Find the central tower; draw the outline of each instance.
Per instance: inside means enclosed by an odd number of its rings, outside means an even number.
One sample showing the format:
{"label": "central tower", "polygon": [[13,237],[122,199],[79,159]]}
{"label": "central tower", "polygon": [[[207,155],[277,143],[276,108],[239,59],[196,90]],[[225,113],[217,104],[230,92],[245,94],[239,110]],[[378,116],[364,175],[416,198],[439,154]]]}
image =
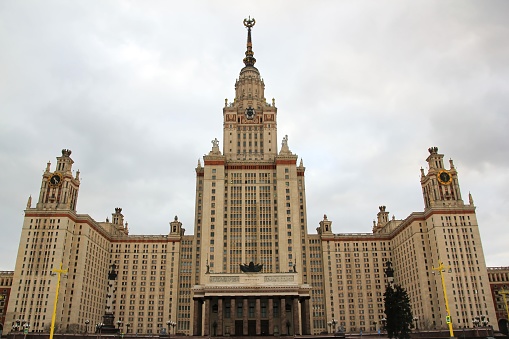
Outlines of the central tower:
{"label": "central tower", "polygon": [[[195,247],[195,264],[201,268],[193,273],[194,299],[205,303],[205,320],[196,322],[194,334],[203,333],[207,335],[211,321],[215,321],[216,313],[208,310],[207,302],[229,314],[235,310],[236,320],[232,317],[229,324],[220,327],[238,335],[254,335],[262,333],[277,333],[286,334],[309,333],[309,312],[309,295],[307,282],[305,242],[307,244],[306,206],[304,174],[305,170],[302,161],[297,166],[297,156],[289,150],[287,135],[283,139],[279,150],[277,139],[277,112],[274,99],[268,104],[265,97],[265,85],[255,64],[251,32],[256,20],[250,18],[243,21],[247,31],[247,45],[243,67],[235,84],[235,99],[230,103],[226,98],[223,110],[223,145],[221,153],[218,139],[213,139],[211,151],[203,157],[203,164],[199,161],[196,170]],[[225,286],[217,286],[215,282],[225,282],[225,274],[242,286],[243,291],[235,293],[230,289],[220,295],[217,291]],[[251,306],[257,322],[252,322],[246,313],[251,313]],[[266,289],[258,289],[260,283],[269,282]],[[257,290],[248,297],[244,297],[249,289]],[[273,323],[274,312],[278,312],[277,323]],[[249,272],[250,268],[257,267],[259,272]],[[278,282],[282,283],[279,289],[274,289]],[[246,275],[256,275],[248,280]],[[287,319],[292,326],[287,327]]]}
{"label": "central tower", "polygon": [[280,150],[277,144],[277,110],[272,99],[272,104],[267,103],[264,95],[265,85],[255,64],[251,33],[255,20],[250,18],[243,21],[248,30],[247,43],[243,67],[235,84],[235,100],[223,107],[223,152],[221,153],[218,139],[212,140],[212,149],[204,158],[204,167],[200,161],[197,168],[195,226],[198,243],[196,248],[199,259],[209,266],[209,271],[229,273],[240,272],[240,265],[252,262],[263,265],[262,271],[274,273],[294,270],[294,266],[302,266],[301,240],[306,237],[306,206],[305,202],[304,169],[302,162],[297,167],[297,156],[289,150],[287,135],[283,138]]}
{"label": "central tower", "polygon": [[246,56],[243,61],[245,65],[241,70],[239,77],[235,84],[235,99],[230,103],[226,98],[223,110],[223,153],[228,161],[241,160],[255,161],[274,160],[277,153],[277,112],[274,99],[271,104],[267,103],[264,92],[265,85],[259,71],[254,65],[256,61],[252,47],[251,30],[255,23],[254,19],[244,19],[244,24],[248,30]]}

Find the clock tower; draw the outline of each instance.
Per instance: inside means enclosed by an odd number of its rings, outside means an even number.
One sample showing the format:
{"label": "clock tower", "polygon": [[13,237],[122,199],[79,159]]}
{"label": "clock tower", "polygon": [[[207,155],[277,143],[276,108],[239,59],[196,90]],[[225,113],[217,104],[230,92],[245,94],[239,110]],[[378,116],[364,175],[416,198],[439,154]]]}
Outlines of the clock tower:
{"label": "clock tower", "polygon": [[461,195],[457,173],[452,160],[449,160],[449,169],[445,169],[444,166],[443,159],[444,155],[438,153],[438,147],[430,147],[428,150],[430,154],[426,160],[428,164],[428,171],[427,175],[421,167],[421,184],[425,206],[425,209],[436,207],[460,207],[464,205]]}
{"label": "clock tower", "polygon": [[74,177],[72,171],[72,166],[74,162],[71,158],[71,150],[63,149],[61,157],[57,157],[56,171],[51,171],[51,164],[49,161],[43,175],[39,197],[36,207],[38,209],[61,210],[71,210],[75,212],[77,201],[80,182],[79,176],[80,172],[78,171]]}

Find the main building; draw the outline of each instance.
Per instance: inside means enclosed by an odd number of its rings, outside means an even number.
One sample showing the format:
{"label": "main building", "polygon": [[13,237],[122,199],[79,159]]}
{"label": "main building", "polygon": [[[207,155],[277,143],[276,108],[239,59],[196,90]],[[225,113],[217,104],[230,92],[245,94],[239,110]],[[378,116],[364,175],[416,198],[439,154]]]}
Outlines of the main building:
{"label": "main building", "polygon": [[[69,271],[60,288],[56,312],[56,331],[91,331],[94,324],[101,323],[106,305],[128,333],[157,334],[169,320],[176,322],[176,332],[191,335],[223,336],[228,335],[274,335],[314,334],[331,331],[340,326],[348,332],[377,331],[383,326],[384,312],[383,294],[388,281],[383,271],[390,260],[394,269],[394,280],[408,291],[417,326],[422,329],[446,328],[446,307],[440,274],[432,275],[442,263],[452,271],[443,273],[454,328],[469,326],[472,317],[483,315],[490,320],[496,320],[472,196],[464,203],[457,172],[451,159],[447,169],[436,146],[429,149],[427,170],[421,169],[421,180],[424,208],[402,220],[391,219],[385,205],[380,207],[371,233],[333,234],[331,221],[324,215],[315,234],[308,234],[306,207],[305,166],[292,151],[285,135],[280,145],[277,133],[277,107],[265,98],[265,85],[255,64],[251,35],[254,20],[243,20],[248,32],[244,64],[235,83],[235,98],[223,106],[223,145],[213,139],[211,150],[196,167],[196,194],[194,235],[186,235],[177,217],[171,222],[167,235],[130,235],[120,207],[115,209],[110,220],[97,221],[88,215],[76,213],[81,173],[73,174],[71,151],[64,149],[53,170],[49,162],[44,173],[38,199],[34,207],[30,198],[27,203],[5,327],[19,319],[29,322],[31,331],[48,331],[58,282],[50,273],[61,266]],[[113,264],[118,269],[111,302],[107,302],[108,271]]]}

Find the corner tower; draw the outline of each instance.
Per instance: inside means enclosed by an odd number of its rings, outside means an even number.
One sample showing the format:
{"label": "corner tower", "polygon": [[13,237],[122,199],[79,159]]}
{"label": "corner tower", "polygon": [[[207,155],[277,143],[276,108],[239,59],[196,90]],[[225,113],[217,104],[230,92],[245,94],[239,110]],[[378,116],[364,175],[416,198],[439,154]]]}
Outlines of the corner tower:
{"label": "corner tower", "polygon": [[426,160],[428,164],[428,171],[427,175],[421,167],[421,183],[425,205],[425,209],[433,207],[460,207],[464,205],[461,194],[457,173],[452,160],[449,161],[450,168],[448,170],[444,168],[443,155],[438,153],[438,147],[430,147],[428,150],[430,154]]}
{"label": "corner tower", "polygon": [[51,162],[47,163],[46,169],[43,175],[38,202],[36,207],[37,209],[56,210],[70,210],[75,212],[76,208],[80,181],[79,177],[80,173],[78,170],[73,178],[72,167],[74,162],[70,156],[72,151],[68,149],[63,149],[61,157],[57,157],[56,171],[51,172]]}

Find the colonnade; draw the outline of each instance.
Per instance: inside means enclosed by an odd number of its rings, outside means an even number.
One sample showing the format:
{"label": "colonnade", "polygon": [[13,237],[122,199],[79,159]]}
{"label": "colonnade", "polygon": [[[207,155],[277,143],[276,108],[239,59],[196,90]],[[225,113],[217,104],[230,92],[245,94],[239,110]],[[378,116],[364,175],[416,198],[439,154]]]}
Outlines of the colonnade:
{"label": "colonnade", "polygon": [[289,296],[207,296],[194,298],[194,308],[193,335],[200,336],[238,336],[289,335],[310,334],[310,314],[309,297]]}

